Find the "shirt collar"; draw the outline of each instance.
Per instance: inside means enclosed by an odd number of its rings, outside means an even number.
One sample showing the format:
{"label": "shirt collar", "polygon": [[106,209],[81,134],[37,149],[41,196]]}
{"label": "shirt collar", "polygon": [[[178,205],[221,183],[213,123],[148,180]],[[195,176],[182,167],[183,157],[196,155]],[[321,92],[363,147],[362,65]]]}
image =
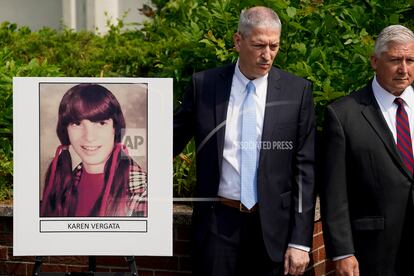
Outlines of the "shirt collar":
{"label": "shirt collar", "polygon": [[239,64],[239,60],[237,60],[235,68],[235,76],[240,82],[243,86],[244,87],[246,87],[249,81],[252,81],[256,88],[255,91],[256,95],[258,92],[257,86],[258,87],[264,83],[266,83],[268,78],[268,73],[265,75],[261,77],[257,78],[253,80],[250,80],[244,76],[244,74],[240,71]]}
{"label": "shirt collar", "polygon": [[[382,87],[381,86],[378,82],[376,78],[376,76],[375,75],[372,84],[373,91],[375,95],[380,102],[383,106],[383,107],[387,109],[392,106],[392,105],[397,97],[390,93]],[[413,88],[410,84],[403,92],[399,97],[403,99],[405,103],[410,109],[414,108],[414,92]]]}

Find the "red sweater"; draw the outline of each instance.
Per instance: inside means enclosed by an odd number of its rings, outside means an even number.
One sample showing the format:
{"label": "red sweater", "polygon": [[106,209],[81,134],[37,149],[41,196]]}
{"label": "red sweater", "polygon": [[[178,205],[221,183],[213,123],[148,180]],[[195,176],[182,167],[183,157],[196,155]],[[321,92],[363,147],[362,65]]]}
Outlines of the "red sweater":
{"label": "red sweater", "polygon": [[81,178],[77,188],[77,202],[75,210],[75,216],[77,217],[90,216],[92,210],[96,202],[103,193],[104,181],[104,173],[94,174],[90,174],[84,170],[83,170]]}

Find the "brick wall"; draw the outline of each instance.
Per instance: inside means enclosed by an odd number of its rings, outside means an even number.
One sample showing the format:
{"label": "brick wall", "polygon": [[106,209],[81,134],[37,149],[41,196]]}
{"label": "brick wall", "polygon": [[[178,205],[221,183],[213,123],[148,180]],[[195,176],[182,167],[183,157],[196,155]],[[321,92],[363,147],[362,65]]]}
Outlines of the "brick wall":
{"label": "brick wall", "polygon": [[310,258],[311,259],[310,264],[311,269],[309,275],[313,276],[328,275],[334,275],[335,273],[333,263],[329,260],[326,259],[323,237],[322,229],[322,225],[319,220],[315,222],[314,226],[313,243]]}
{"label": "brick wall", "polygon": [[[136,257],[136,262],[140,276],[179,276],[190,275],[191,261],[189,256],[190,246],[189,240],[190,232],[190,211],[184,207],[174,207],[174,214],[173,237],[173,257]],[[25,276],[32,275],[34,264],[34,257],[13,257],[12,251],[13,241],[12,243],[13,221],[12,216],[0,216],[0,275],[18,275]],[[311,254],[311,266],[306,275],[311,276],[334,275],[332,263],[326,260],[323,242],[321,222],[316,220],[313,239],[313,246]],[[43,257],[41,272],[86,272],[88,269],[88,257],[84,256],[74,256],[66,257],[53,256],[49,257]],[[129,270],[126,260],[122,257],[96,257],[97,272],[128,272]]]}

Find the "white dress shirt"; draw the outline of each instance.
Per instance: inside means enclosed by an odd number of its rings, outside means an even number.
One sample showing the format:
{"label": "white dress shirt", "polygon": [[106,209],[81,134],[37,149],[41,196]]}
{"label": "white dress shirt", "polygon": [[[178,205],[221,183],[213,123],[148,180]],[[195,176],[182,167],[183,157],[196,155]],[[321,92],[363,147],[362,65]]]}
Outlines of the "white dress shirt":
{"label": "white dress shirt", "polygon": [[[247,94],[246,86],[249,81],[241,72],[239,68],[239,62],[237,62],[234,73],[227,111],[223,154],[223,158],[218,195],[225,198],[236,200],[240,200],[240,192],[241,185],[240,181],[241,153],[240,147],[241,137],[241,130],[242,108],[244,100]],[[256,88],[254,98],[256,105],[256,119],[257,143],[259,145],[261,140],[267,91],[267,81],[268,75],[252,80]],[[257,160],[259,160],[259,147],[258,150]]]}
{"label": "white dress shirt", "polygon": [[[372,87],[374,94],[375,98],[378,103],[384,118],[387,124],[393,135],[395,143],[397,143],[396,116],[398,105],[394,101],[397,97],[388,92],[380,86],[375,76],[372,83]],[[414,122],[413,112],[414,106],[414,92],[412,86],[408,86],[399,97],[404,100],[404,107],[407,113],[409,120],[410,126],[410,130],[411,138],[413,138]]]}

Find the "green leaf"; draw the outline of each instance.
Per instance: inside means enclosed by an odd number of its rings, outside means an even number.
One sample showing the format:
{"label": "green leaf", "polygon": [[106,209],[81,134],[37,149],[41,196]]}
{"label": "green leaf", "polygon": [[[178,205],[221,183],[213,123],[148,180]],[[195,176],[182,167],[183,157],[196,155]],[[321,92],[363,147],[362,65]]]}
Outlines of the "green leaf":
{"label": "green leaf", "polygon": [[398,24],[399,22],[399,16],[400,18],[399,14],[392,14],[389,19],[389,23],[392,24]]}
{"label": "green leaf", "polygon": [[286,10],[288,16],[291,18],[295,17],[296,13],[297,13],[297,9],[293,7],[288,7]]}
{"label": "green leaf", "polygon": [[306,53],[306,47],[305,43],[301,43],[303,42],[299,43],[296,43],[292,44],[292,48],[297,50],[303,55],[307,54]]}

